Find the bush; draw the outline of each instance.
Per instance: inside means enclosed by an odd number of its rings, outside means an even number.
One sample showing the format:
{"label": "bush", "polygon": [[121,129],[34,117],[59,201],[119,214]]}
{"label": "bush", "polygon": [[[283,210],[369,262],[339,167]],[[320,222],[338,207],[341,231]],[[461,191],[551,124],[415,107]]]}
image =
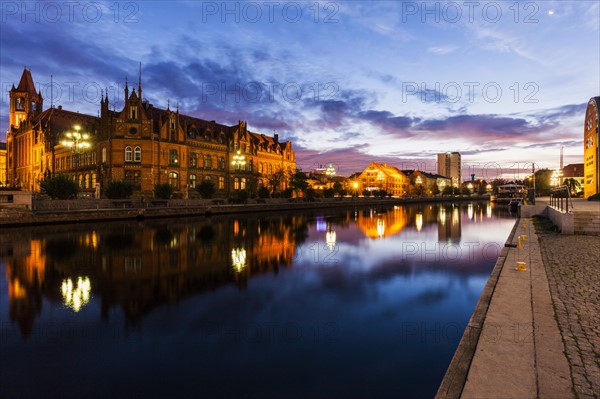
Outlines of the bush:
{"label": "bush", "polygon": [[282,191],[283,198],[292,198],[294,190],[292,188],[288,188]]}
{"label": "bush", "polygon": [[241,203],[247,203],[247,200],[249,195],[248,191],[244,190],[239,190],[237,194],[238,200]]}
{"label": "bush", "polygon": [[332,198],[334,196],[335,192],[333,188],[327,188],[323,190],[323,196],[326,198]]}
{"label": "bush", "polygon": [[362,194],[363,194],[364,197],[370,197],[371,193],[371,192],[372,191],[368,190],[365,189]]}
{"label": "bush", "polygon": [[310,202],[313,202],[315,198],[316,190],[312,188],[308,188],[306,191],[306,200]]}
{"label": "bush", "polygon": [[206,199],[210,199],[215,194],[216,190],[215,184],[211,181],[207,180],[204,180],[198,185],[196,187],[197,192],[201,195],[202,198]]}
{"label": "bush", "polygon": [[588,201],[600,201],[600,193],[595,193],[597,194],[591,195],[589,198],[588,196]]}
{"label": "bush", "polygon": [[158,199],[170,199],[172,195],[174,190],[172,186],[167,183],[159,183],[154,185],[154,197]]}
{"label": "bush", "polygon": [[60,174],[53,177],[48,177],[40,181],[40,185],[41,191],[53,199],[75,199],[79,191],[79,188],[77,184],[74,180],[63,174]]}
{"label": "bush", "polygon": [[107,198],[112,199],[123,199],[131,197],[133,193],[133,185],[131,182],[122,180],[109,180],[104,187],[104,194]]}
{"label": "bush", "polygon": [[270,193],[267,187],[263,186],[261,186],[258,190],[258,194],[259,198],[268,198],[270,197]]}

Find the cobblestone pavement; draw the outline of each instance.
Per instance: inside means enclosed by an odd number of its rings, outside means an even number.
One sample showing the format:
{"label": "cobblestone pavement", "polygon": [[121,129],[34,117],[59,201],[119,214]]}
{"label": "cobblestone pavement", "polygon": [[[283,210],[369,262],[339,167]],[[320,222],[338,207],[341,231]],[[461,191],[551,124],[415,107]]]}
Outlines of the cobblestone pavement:
{"label": "cobblestone pavement", "polygon": [[540,243],[543,261],[545,266],[553,303],[565,350],[570,366],[575,397],[600,399],[600,237],[576,235],[563,235],[553,232],[547,223],[541,222],[536,229]]}

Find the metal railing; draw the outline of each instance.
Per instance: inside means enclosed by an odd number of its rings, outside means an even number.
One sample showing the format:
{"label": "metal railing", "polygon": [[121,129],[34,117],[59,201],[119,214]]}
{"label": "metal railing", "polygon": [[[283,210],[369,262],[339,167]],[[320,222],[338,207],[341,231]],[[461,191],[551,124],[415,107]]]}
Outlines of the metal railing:
{"label": "metal railing", "polygon": [[567,213],[573,210],[573,204],[571,196],[569,187],[565,185],[552,189],[550,196],[550,206]]}

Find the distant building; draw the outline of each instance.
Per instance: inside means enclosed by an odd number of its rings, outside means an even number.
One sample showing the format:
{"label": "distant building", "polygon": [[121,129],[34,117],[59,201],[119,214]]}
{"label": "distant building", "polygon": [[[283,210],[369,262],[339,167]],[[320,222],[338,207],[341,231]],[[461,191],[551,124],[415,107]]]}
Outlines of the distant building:
{"label": "distant building", "polygon": [[362,191],[366,190],[370,191],[379,190],[384,190],[390,193],[394,196],[402,196],[407,195],[410,187],[410,179],[401,171],[398,168],[384,164],[373,162],[357,177],[359,185],[358,189]]}
{"label": "distant building", "polygon": [[[110,179],[130,181],[137,193],[151,195],[156,183],[169,183],[177,195],[186,196],[195,192],[195,186],[205,180],[213,182],[219,191],[243,190],[254,178],[259,185],[268,185],[271,176],[278,172],[292,173],[297,168],[291,141],[280,141],[277,134],[270,136],[249,131],[245,120],[230,126],[185,115],[176,110],[156,108],[142,97],[141,76],[136,90],[130,90],[126,82],[124,89],[125,104],[121,110],[110,109],[108,95],[101,97],[99,116],[86,115],[58,108],[43,109],[42,93],[36,91],[31,73],[28,69],[24,69],[20,82],[10,90],[10,123],[7,133],[7,184],[31,191],[39,191],[39,181],[45,177],[60,174],[71,176],[85,189],[93,189],[97,184],[102,187]],[[73,148],[61,144],[68,132],[73,132],[77,125],[88,135],[91,146],[76,153]],[[233,163],[235,155],[242,157],[244,162]],[[276,190],[285,189],[286,183],[282,182]]]}
{"label": "distant building", "polygon": [[6,143],[4,143],[0,142],[0,187],[7,185],[7,158]]}
{"label": "distant building", "polygon": [[435,186],[437,186],[437,191],[442,192],[445,187],[452,185],[451,179],[442,175],[425,172],[417,170],[402,170],[403,173],[409,177],[411,185],[415,187],[421,186],[423,189],[423,194],[427,195],[431,195],[435,193]]}
{"label": "distant building", "polygon": [[600,96],[590,98],[587,108],[584,125],[584,197],[588,197],[600,192],[600,147],[599,142],[600,136],[599,132],[600,128]]}
{"label": "distant building", "polygon": [[447,152],[443,153],[437,153],[437,174],[450,178],[454,187],[459,187],[462,181],[461,176],[461,157],[460,153],[456,152]]}

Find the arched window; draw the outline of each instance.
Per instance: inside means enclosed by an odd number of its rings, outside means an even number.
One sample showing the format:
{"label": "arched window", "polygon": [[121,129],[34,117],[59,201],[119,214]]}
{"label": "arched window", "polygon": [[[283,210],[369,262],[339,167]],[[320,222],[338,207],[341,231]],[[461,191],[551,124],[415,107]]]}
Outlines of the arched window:
{"label": "arched window", "polygon": [[137,162],[141,162],[141,148],[142,147],[136,146],[134,150],[134,161]]}
{"label": "arched window", "polygon": [[195,188],[196,186],[196,175],[194,174],[190,174],[189,179],[189,187],[191,188]]}
{"label": "arched window", "polygon": [[273,173],[272,166],[271,164],[268,164],[268,174],[272,174]]}
{"label": "arched window", "polygon": [[226,169],[225,168],[225,161],[224,157],[220,157],[219,162],[219,168],[222,170]]}
{"label": "arched window", "polygon": [[125,149],[125,161],[127,162],[131,162],[133,159],[132,148],[129,146],[128,145]]}
{"label": "arched window", "polygon": [[204,179],[206,181],[211,181],[212,179],[213,178],[209,175],[206,175]]}
{"label": "arched window", "polygon": [[258,173],[263,173],[263,165],[264,164],[260,163],[258,165]]}
{"label": "arched window", "polygon": [[176,172],[170,172],[169,175],[169,185],[170,185],[176,189],[178,189],[178,173]]}
{"label": "arched window", "polygon": [[218,187],[221,191],[222,190],[225,188],[225,180],[223,176],[220,176],[218,180]]}

